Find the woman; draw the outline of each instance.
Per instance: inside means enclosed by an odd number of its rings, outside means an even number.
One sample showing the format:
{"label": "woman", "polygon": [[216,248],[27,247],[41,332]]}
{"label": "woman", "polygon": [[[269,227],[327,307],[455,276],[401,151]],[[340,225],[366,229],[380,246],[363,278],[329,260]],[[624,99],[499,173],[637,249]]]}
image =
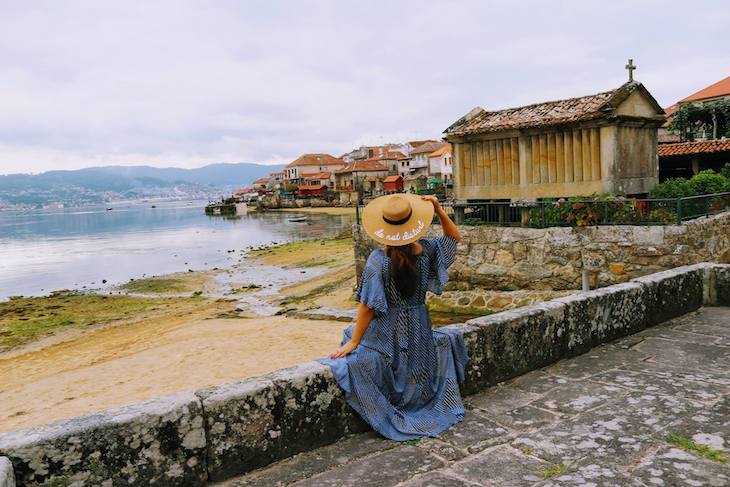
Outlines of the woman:
{"label": "woman", "polygon": [[[463,419],[464,412],[457,381],[463,381],[464,368],[468,358],[462,335],[454,330],[433,330],[425,303],[426,290],[440,295],[448,279],[447,268],[453,263],[460,234],[456,226],[441,207],[436,197],[396,194],[374,199],[363,211],[362,222],[364,230],[376,241],[386,246],[371,251],[361,277],[356,295],[359,304],[356,322],[345,330],[341,348],[319,362],[330,366],[339,385],[344,389],[347,401],[374,429],[384,436],[399,441],[434,436]],[[436,213],[445,236],[437,238],[422,238]]]}

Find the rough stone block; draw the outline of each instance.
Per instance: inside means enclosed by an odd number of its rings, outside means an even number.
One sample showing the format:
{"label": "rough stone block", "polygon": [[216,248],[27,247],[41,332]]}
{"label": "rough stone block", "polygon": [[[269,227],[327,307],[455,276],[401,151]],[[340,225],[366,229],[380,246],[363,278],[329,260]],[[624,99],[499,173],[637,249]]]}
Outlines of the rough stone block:
{"label": "rough stone block", "polygon": [[211,480],[222,480],[237,474],[244,473],[303,451],[331,443],[347,433],[363,431],[366,427],[362,421],[346,403],[341,389],[334,380],[330,368],[314,361],[278,371],[263,377],[217,386],[197,393],[206,412],[208,437],[210,445],[208,452],[208,469]]}
{"label": "rough stone block", "polygon": [[591,291],[572,295],[554,300],[565,306],[565,325],[567,337],[567,354],[574,355],[583,353],[600,344],[644,329],[648,323],[647,310],[649,306],[646,292],[639,283],[625,283]]}
{"label": "rough stone block", "polygon": [[58,485],[196,486],[205,484],[207,480],[205,459],[206,441],[202,408],[194,394],[182,393],[133,405],[24,430],[0,434],[0,454],[7,456],[13,462],[17,482],[24,486]]}
{"label": "rough stone block", "polygon": [[648,319],[647,326],[652,326],[696,310],[704,303],[704,290],[705,274],[713,265],[702,263],[661,272],[633,279],[632,282],[641,284],[647,293],[649,306],[646,311]]}
{"label": "rough stone block", "polygon": [[12,464],[7,457],[0,457],[0,487],[14,487],[16,486],[13,468]]}
{"label": "rough stone block", "polygon": [[713,269],[714,293],[715,291],[714,300],[712,304],[720,306],[730,306],[730,265],[724,264],[726,265],[715,265]]}
{"label": "rough stone block", "polygon": [[[466,324],[478,327],[477,336],[466,341],[470,351],[479,357],[480,361],[469,366],[481,368],[477,385],[481,389],[509,379],[531,370],[544,366],[557,360],[565,354],[567,342],[567,330],[564,325],[564,305],[557,300],[470,320]],[[468,375],[469,379],[476,374]]]}

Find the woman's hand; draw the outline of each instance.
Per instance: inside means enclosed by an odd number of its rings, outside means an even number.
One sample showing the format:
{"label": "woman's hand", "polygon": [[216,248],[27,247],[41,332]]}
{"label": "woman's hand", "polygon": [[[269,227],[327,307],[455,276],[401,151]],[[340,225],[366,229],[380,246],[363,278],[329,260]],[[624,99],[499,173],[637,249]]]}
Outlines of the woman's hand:
{"label": "woman's hand", "polygon": [[435,211],[438,212],[441,208],[439,201],[437,197],[433,195],[423,195],[425,196],[421,196],[421,199],[425,201],[429,201],[431,202],[433,206]]}
{"label": "woman's hand", "polygon": [[329,355],[329,358],[333,358],[332,359],[344,357],[353,351],[359,344],[350,340],[333,353]]}

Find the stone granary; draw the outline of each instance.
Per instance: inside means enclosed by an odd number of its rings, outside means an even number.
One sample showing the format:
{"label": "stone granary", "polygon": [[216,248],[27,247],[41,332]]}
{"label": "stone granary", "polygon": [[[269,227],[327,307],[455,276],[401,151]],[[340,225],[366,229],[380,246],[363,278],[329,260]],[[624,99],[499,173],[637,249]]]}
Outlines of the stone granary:
{"label": "stone granary", "polygon": [[533,201],[542,198],[571,197],[607,192],[619,195],[641,195],[649,192],[658,181],[657,130],[665,121],[664,111],[641,83],[629,81],[617,89],[592,95],[494,111],[477,107],[445,130],[445,139],[453,144],[454,159],[453,168],[456,200],[517,200]]}

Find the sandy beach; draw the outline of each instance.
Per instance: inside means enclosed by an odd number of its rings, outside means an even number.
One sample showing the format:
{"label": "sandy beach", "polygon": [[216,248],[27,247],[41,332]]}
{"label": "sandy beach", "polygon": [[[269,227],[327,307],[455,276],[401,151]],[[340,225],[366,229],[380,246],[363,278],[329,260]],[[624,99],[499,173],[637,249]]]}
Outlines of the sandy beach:
{"label": "sandy beach", "polygon": [[[338,346],[345,322],[297,319],[281,313],[323,305],[343,309],[354,307],[352,292],[354,281],[351,239],[341,238],[298,242],[253,251],[235,270],[210,273],[183,273],[136,281],[124,291],[131,293],[123,302],[128,307],[112,306],[104,323],[95,323],[71,314],[82,307],[93,315],[102,300],[99,296],[78,296],[36,299],[26,303],[0,304],[0,331],[18,323],[48,323],[47,316],[20,316],[43,304],[67,318],[54,328],[30,337],[17,333],[18,344],[0,353],[0,431],[8,431],[148,399],[180,391],[188,391],[258,375],[326,355]],[[247,307],[247,303],[262,303],[281,314],[258,316]],[[272,271],[277,268],[282,276],[293,276],[290,282]],[[13,311],[15,319],[8,318],[8,309]],[[263,272],[251,273],[259,265]]]}

